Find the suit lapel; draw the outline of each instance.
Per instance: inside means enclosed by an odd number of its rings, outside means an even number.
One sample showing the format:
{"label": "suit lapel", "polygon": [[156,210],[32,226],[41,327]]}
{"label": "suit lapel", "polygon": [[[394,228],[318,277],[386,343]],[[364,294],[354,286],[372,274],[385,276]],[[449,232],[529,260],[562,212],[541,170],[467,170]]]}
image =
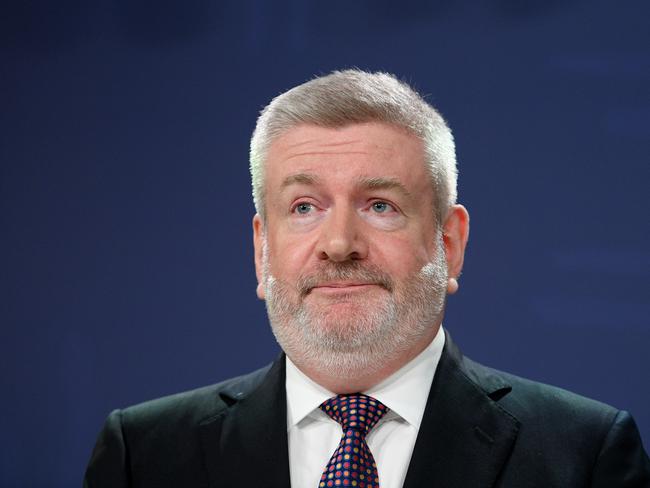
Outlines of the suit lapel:
{"label": "suit lapel", "polygon": [[227,486],[266,488],[285,488],[289,487],[288,451],[286,421],[286,405],[284,356],[282,355],[272,366],[260,384],[249,393],[235,388],[221,394],[224,400],[232,406],[216,416],[203,421],[200,426],[201,441],[205,455],[205,464],[209,477],[210,487]]}
{"label": "suit lapel", "polygon": [[447,335],[445,347],[434,378],[405,482],[404,488],[419,488],[425,486],[434,486],[438,488],[485,487],[493,486],[503,465],[510,453],[518,432],[519,422],[499,406],[494,400],[511,390],[502,380],[473,370]]}

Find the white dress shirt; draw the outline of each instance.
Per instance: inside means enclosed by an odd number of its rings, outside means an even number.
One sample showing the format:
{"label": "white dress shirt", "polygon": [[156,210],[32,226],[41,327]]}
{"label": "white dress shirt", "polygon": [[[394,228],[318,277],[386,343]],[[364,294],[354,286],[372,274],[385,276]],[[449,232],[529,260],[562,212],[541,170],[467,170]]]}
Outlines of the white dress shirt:
{"label": "white dress shirt", "polygon": [[[368,391],[361,392],[379,400],[390,409],[367,436],[367,442],[376,462],[381,488],[402,488],[423,415],[432,381],[444,346],[445,335],[441,326],[436,336],[423,352],[392,375]],[[323,471],[340,442],[342,431],[341,426],[318,408],[321,402],[336,395],[309,379],[287,356],[286,365],[287,420],[291,487],[296,488],[317,488]]]}

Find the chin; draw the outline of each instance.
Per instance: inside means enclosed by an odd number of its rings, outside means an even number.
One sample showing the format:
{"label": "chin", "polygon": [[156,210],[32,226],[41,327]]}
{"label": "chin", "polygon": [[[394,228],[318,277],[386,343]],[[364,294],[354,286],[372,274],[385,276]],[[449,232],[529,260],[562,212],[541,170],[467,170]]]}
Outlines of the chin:
{"label": "chin", "polygon": [[313,371],[327,371],[329,376],[350,379],[359,379],[374,374],[382,368],[385,363],[383,354],[374,353],[366,347],[356,348],[352,347],[348,344],[341,348],[324,347],[321,343],[321,347],[313,348],[308,348],[296,351],[298,361],[294,360],[297,365],[299,361]]}
{"label": "chin", "polygon": [[365,331],[374,329],[375,326],[372,315],[365,307],[350,303],[345,303],[330,307],[326,311],[315,314],[310,314],[310,327],[317,330],[330,331],[339,331],[343,334],[347,331],[363,330]]}
{"label": "chin", "polygon": [[392,314],[388,311],[383,317],[378,317],[377,311],[372,311],[367,307],[352,303],[337,305],[315,315],[309,314],[308,320],[304,321],[301,328],[306,341],[311,341],[315,344],[326,344],[334,349],[341,350],[355,349],[371,345],[384,343],[394,327]]}

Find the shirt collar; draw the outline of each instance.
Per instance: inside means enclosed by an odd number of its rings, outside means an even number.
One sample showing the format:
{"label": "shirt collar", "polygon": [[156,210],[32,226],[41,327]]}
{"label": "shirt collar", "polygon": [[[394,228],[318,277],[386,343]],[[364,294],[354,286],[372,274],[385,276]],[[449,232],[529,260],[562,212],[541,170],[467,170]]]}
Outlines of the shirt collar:
{"label": "shirt collar", "polygon": [[[445,343],[444,329],[441,327],[431,343],[416,357],[386,379],[363,393],[376,398],[415,428],[419,428],[423,415],[432,381]],[[301,371],[295,365],[287,355],[286,360],[287,425],[288,430],[299,423],[319,407],[321,403],[336,395],[312,380]]]}
{"label": "shirt collar", "polygon": [[286,357],[286,383],[287,405],[287,428],[289,429],[299,423],[322,404],[326,400],[336,395],[315,382],[301,371],[295,365],[287,355]]}

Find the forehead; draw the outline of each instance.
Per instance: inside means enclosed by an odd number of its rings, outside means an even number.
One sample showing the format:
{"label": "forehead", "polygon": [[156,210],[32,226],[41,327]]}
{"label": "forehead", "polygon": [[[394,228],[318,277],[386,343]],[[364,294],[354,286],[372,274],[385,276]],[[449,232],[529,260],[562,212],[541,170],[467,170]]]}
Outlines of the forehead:
{"label": "forehead", "polygon": [[286,177],[295,174],[314,174],[324,177],[351,179],[382,177],[388,177],[399,180],[406,185],[417,187],[424,181],[428,182],[425,164],[423,143],[418,137],[404,129],[382,123],[373,123],[353,124],[338,128],[328,128],[311,125],[300,125],[289,130],[273,141],[269,148],[265,170],[267,183],[271,186],[282,184]]}

